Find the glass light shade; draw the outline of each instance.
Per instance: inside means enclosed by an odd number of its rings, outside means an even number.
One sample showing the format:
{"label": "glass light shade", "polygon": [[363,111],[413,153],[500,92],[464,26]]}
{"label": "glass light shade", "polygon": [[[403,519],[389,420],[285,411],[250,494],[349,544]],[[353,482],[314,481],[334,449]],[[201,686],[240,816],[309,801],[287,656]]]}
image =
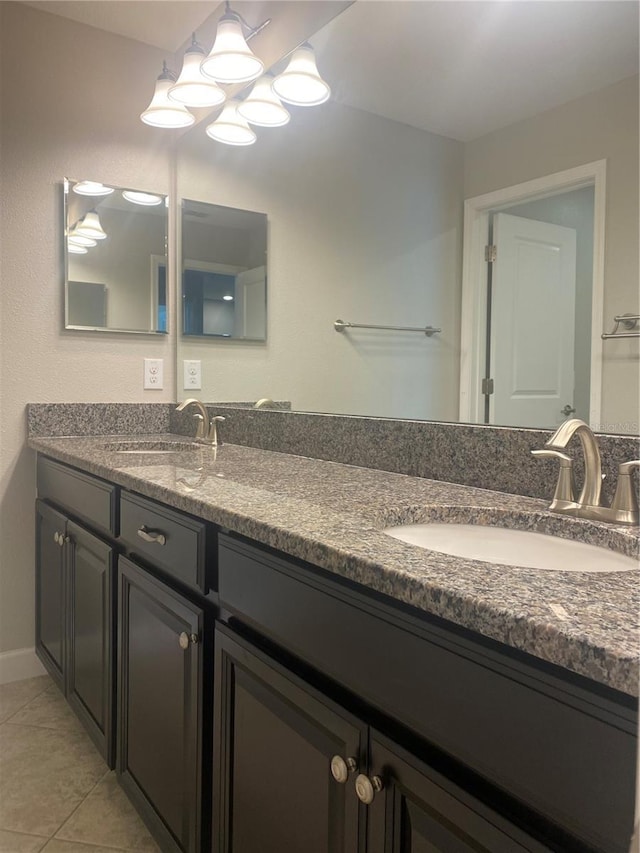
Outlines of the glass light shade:
{"label": "glass light shade", "polygon": [[264,66],[262,61],[250,50],[243,34],[240,19],[235,13],[227,12],[220,20],[217,30],[215,42],[209,54],[201,63],[201,71],[205,75],[223,83],[248,82],[257,78],[263,71]]}
{"label": "glass light shade", "polygon": [[185,106],[170,99],[168,93],[175,81],[174,75],[165,68],[157,80],[154,95],[148,107],[140,116],[141,120],[150,126],[162,128],[182,128],[190,126],[195,122],[195,117],[187,110]]}
{"label": "glass light shade", "polygon": [[210,78],[205,78],[201,72],[200,67],[205,53],[198,47],[194,47],[185,53],[182,71],[176,83],[173,84],[169,90],[168,95],[171,100],[187,106],[196,107],[203,107],[216,106],[222,104],[226,98],[224,91]]}
{"label": "glass light shade", "polygon": [[87,254],[88,250],[86,247],[74,244],[70,242],[68,244],[68,253],[75,254]]}
{"label": "glass light shade", "polygon": [[163,201],[162,197],[158,195],[136,191],[127,190],[123,190],[122,195],[124,199],[132,203],[145,206],[152,206],[161,205]]}
{"label": "glass light shade", "polygon": [[68,241],[68,245],[72,245],[90,248],[97,246],[97,240],[82,234],[78,234],[74,229],[69,234],[67,239]]}
{"label": "glass light shade", "polygon": [[231,101],[226,104],[218,118],[206,128],[206,135],[215,140],[227,144],[241,146],[252,145],[256,140],[256,135],[243,117],[239,115],[237,109],[238,101]]}
{"label": "glass light shade", "polygon": [[273,78],[269,75],[264,75],[255,84],[249,96],[237,106],[238,113],[249,122],[258,126],[271,127],[283,126],[289,122],[291,116],[272,89],[272,82]]}
{"label": "glass light shade", "polygon": [[99,182],[86,180],[76,183],[73,187],[73,191],[78,194],[88,196],[105,196],[114,192],[114,189]]}
{"label": "glass light shade", "polygon": [[99,240],[106,239],[107,235],[102,228],[97,212],[89,211],[75,228],[75,234],[91,238],[95,240]]}
{"label": "glass light shade", "polygon": [[321,78],[317,70],[313,48],[306,44],[295,50],[285,71],[273,80],[272,87],[277,96],[287,103],[299,106],[312,106],[321,104],[329,99],[331,92],[329,85]]}

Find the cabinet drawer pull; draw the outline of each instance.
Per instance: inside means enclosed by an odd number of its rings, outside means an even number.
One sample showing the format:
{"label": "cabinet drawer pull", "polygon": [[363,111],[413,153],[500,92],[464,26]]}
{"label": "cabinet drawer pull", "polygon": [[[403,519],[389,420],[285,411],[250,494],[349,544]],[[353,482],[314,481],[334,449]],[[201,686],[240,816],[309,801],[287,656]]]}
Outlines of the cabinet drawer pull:
{"label": "cabinet drawer pull", "polygon": [[60,545],[59,538],[60,540],[60,536],[59,532],[55,531],[54,534],[53,538],[55,543]]}
{"label": "cabinet drawer pull", "polygon": [[182,650],[187,650],[190,645],[196,645],[198,642],[198,634],[189,634],[186,632],[181,632],[179,636],[179,645]]}
{"label": "cabinet drawer pull", "polygon": [[355,789],[359,800],[367,806],[372,803],[376,794],[383,790],[384,785],[382,779],[378,776],[374,776],[370,778],[363,774],[359,774],[355,781]]}
{"label": "cabinet drawer pull", "polygon": [[158,544],[162,546],[166,544],[166,535],[156,530],[149,529],[143,524],[137,531],[138,536],[146,542]]}
{"label": "cabinet drawer pull", "polygon": [[346,761],[339,755],[334,755],[331,760],[331,773],[335,781],[341,784],[345,784],[348,780],[349,774],[357,771],[358,768],[356,759],[352,757],[347,758]]}

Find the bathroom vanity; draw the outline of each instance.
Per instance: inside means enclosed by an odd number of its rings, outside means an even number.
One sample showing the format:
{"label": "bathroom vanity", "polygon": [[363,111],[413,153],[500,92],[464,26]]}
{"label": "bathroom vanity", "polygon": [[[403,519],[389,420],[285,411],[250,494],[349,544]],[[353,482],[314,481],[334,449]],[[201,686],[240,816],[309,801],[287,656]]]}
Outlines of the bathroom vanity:
{"label": "bathroom vanity", "polygon": [[638,570],[607,574],[521,569],[439,554],[392,539],[381,531],[389,525],[440,518],[446,509],[473,513],[474,521],[563,533],[569,523],[573,536],[637,557],[639,530],[551,517],[539,500],[231,445],[213,449],[167,435],[123,438],[30,438],[30,446],[38,451],[38,653],[101,749],[164,851],[335,853],[418,853],[422,851],[593,851],[627,853],[633,825],[638,694]]}

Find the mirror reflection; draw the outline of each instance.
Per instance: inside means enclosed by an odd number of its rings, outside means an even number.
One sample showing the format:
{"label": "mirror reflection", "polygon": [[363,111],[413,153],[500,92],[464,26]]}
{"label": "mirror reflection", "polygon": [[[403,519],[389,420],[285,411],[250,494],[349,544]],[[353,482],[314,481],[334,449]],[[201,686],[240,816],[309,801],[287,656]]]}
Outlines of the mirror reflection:
{"label": "mirror reflection", "polygon": [[134,189],[109,186],[92,180],[64,180],[64,189],[66,274],[65,279],[65,328],[88,331],[108,331],[150,333],[167,333],[167,270],[166,251],[167,229],[167,197]]}
{"label": "mirror reflection", "polygon": [[[355,3],[310,39],[316,51],[318,68],[333,90],[331,100],[315,108],[291,108],[292,122],[283,128],[256,128],[257,143],[240,151],[210,141],[199,127],[184,135],[178,153],[178,191],[222,204],[268,210],[270,225],[270,337],[261,359],[248,350],[211,354],[186,338],[179,347],[179,358],[202,358],[204,399],[289,399],[294,409],[362,415],[553,427],[573,411],[604,432],[638,433],[639,339],[602,340],[617,314],[638,313],[638,10],[636,3],[595,2]],[[442,328],[435,336],[354,327],[336,335],[337,318],[356,324]],[[497,258],[513,262],[496,273],[484,251],[495,241],[511,243]],[[515,236],[507,220],[518,219]]]}
{"label": "mirror reflection", "polygon": [[265,214],[183,199],[182,206],[182,328],[184,336],[209,337],[264,341],[267,335],[267,218]]}

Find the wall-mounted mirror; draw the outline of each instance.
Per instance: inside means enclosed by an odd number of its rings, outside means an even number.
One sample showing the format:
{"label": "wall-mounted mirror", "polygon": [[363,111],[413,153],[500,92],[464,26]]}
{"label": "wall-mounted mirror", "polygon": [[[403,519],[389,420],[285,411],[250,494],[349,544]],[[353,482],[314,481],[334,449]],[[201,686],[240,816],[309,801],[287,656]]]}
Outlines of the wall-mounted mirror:
{"label": "wall-mounted mirror", "polygon": [[166,243],[167,239],[167,196],[127,188],[108,186],[95,181],[64,179],[65,252],[65,328],[87,331],[143,333],[166,333],[168,324]]}
{"label": "wall-mounted mirror", "polygon": [[[471,357],[489,369],[477,381],[480,404],[463,419],[508,425],[553,426],[574,412],[604,432],[638,433],[640,338],[601,339],[619,314],[638,313],[638,4],[623,2],[440,2],[419,2],[356,2],[310,38],[320,71],[332,88],[331,100],[318,107],[288,107],[292,121],[282,128],[256,128],[257,142],[240,150],[211,141],[199,124],[182,137],[178,150],[178,191],[216,204],[268,211],[269,219],[270,281],[269,342],[259,353],[242,346],[212,353],[195,340],[183,338],[178,348],[180,378],[183,358],[201,359],[204,400],[288,399],[299,410],[457,422],[461,416],[461,390]],[[521,268],[516,305],[488,299],[491,261],[485,262],[485,245],[491,242],[491,229],[507,234],[496,214],[575,232],[573,301],[557,299],[561,267],[553,236],[537,267]],[[481,298],[468,308],[465,201],[482,197],[489,206],[476,208],[486,239],[473,248]],[[533,408],[524,415],[499,414],[480,379],[493,379],[493,397],[504,374],[513,397],[554,398],[551,413]],[[517,329],[515,355],[501,355],[492,343],[499,324],[489,325],[491,306],[501,308],[503,329]],[[333,325],[338,318],[353,324],[442,328],[441,334],[349,328],[339,335]],[[534,225],[512,251],[516,261],[535,243]],[[587,164],[604,164],[604,183],[579,172]],[[465,310],[473,317],[474,351],[470,350]],[[527,184],[526,197],[511,189]],[[562,372],[568,384],[555,386]],[[594,388],[600,403],[590,404]]]}
{"label": "wall-mounted mirror", "polygon": [[182,331],[185,336],[264,341],[267,336],[267,218],[265,214],[183,199],[181,221],[182,277]]}

